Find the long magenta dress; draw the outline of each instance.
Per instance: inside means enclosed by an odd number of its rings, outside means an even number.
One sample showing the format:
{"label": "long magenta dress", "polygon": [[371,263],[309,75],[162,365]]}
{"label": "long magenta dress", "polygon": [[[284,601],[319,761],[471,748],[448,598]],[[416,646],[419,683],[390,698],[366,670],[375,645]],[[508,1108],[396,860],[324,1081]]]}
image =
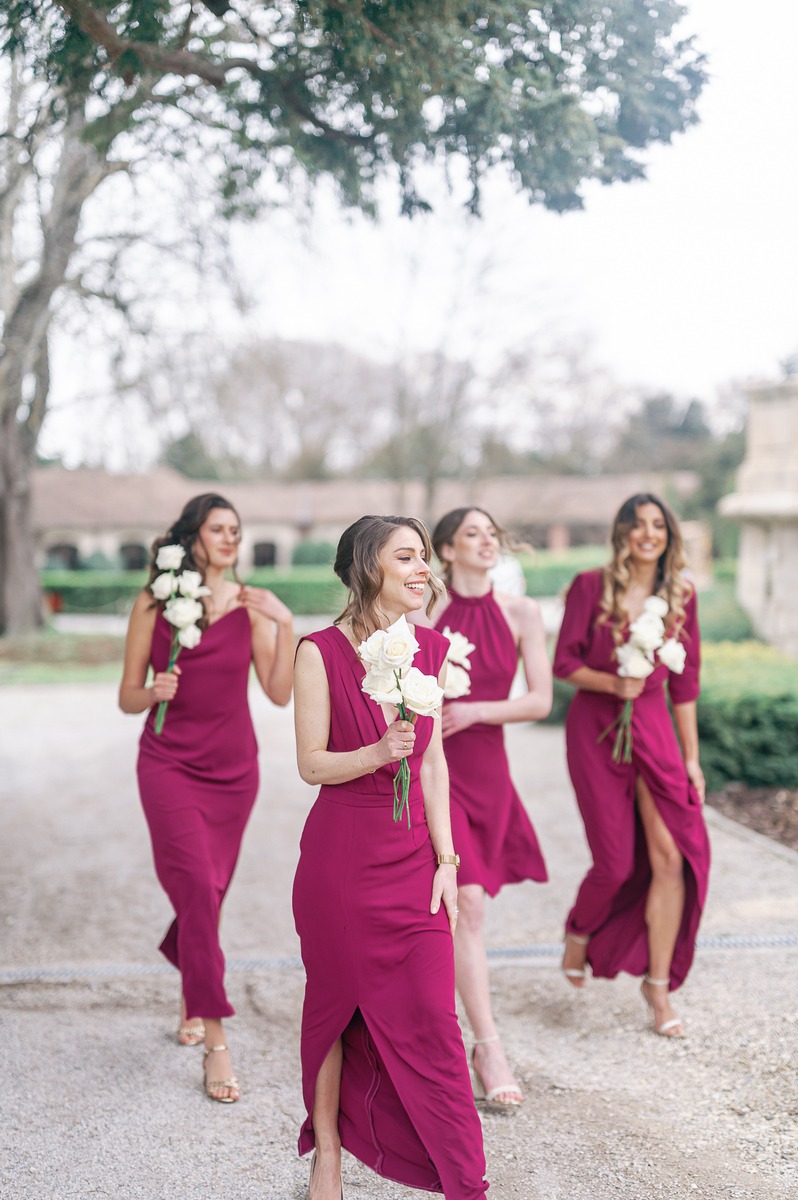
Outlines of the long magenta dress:
{"label": "long magenta dress", "polygon": [[[150,831],[157,876],[177,914],[159,950],[181,972],[187,1019],[198,1017],[217,1019],[235,1014],[224,989],[225,962],[218,936],[220,909],[235,868],[245,828],[258,790],[257,746],[247,700],[247,687],[251,657],[251,626],[247,608],[234,609],[206,629],[198,646],[180,654],[181,677],[177,694],[169,704],[162,734],[154,734],[155,707],[150,711],[140,741],[138,776],[141,800]],[[155,621],[151,657],[153,671],[166,670],[172,629],[160,612]]]}
{"label": "long magenta dress", "polygon": [[[692,962],[698,926],[706,896],[711,853],[700,801],[688,778],[666,700],[666,685],[673,704],[693,702],[699,694],[700,643],[695,592],[687,602],[685,622],[679,636],[687,655],[684,674],[676,675],[659,662],[632,708],[633,758],[631,765],[612,761],[612,734],[599,742],[600,735],[617,718],[623,702],[613,696],[577,689],[565,722],[568,765],[594,863],[580,887],[565,928],[571,933],[590,937],[586,956],[595,975],[612,979],[620,970],[638,976],[649,971],[645,904],[652,873],[635,798],[635,780],[640,775],[650,789],[655,804],[683,858],[686,889],[684,913],[671,965],[670,986],[673,991],[684,981]],[[569,590],[554,660],[554,674],[561,679],[586,666],[602,672],[618,672],[610,623],[597,623],[602,586],[600,569],[577,575]]]}
{"label": "long magenta dress", "polygon": [[[444,739],[444,747],[450,775],[451,814],[454,844],[462,860],[457,883],[480,885],[493,897],[504,885],[530,879],[543,883],[549,877],[535,831],[511,779],[501,725],[475,724]],[[480,597],[463,597],[450,588],[451,601],[436,625],[461,633],[476,647],[469,656],[471,691],[456,703],[507,700],[519,662],[516,640],[492,592]]]}
{"label": "long magenta dress", "polygon": [[[294,916],[307,976],[301,1039],[304,1100],[308,1114],[299,1136],[300,1155],[315,1146],[311,1117],[318,1071],[338,1037],[343,1041],[339,1126],[343,1146],[377,1173],[406,1185],[444,1194],[447,1200],[475,1200],[487,1191],[481,1131],[455,1007],[453,945],[443,904],[434,917],[429,910],[436,862],[425,818],[419,771],[432,733],[433,717],[417,717],[415,749],[409,761],[411,828],[392,820],[394,763],[341,785],[323,785],[305,824],[293,895]],[[309,636],[322,653],[330,689],[331,715],[328,750],[344,753],[378,741],[387,729],[383,710],[361,690],[364,668],[342,630],[331,627]],[[413,665],[436,677],[445,658],[446,641],[431,629],[415,628],[420,648]]]}

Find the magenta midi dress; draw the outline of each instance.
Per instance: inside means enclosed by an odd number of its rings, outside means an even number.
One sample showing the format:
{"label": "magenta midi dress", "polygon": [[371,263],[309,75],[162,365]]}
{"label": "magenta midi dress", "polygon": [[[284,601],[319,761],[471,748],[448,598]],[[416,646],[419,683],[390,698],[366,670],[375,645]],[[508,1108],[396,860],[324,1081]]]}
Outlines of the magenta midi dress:
{"label": "magenta midi dress", "polygon": [[[444,906],[434,916],[429,912],[436,862],[426,822],[419,772],[432,733],[433,717],[417,717],[415,749],[409,760],[411,829],[404,818],[395,824],[392,816],[394,763],[340,785],[323,785],[305,824],[293,895],[294,916],[307,976],[301,1035],[303,1092],[307,1115],[298,1138],[300,1155],[315,1146],[311,1117],[318,1072],[337,1039],[343,1043],[339,1128],[343,1146],[378,1174],[408,1186],[444,1194],[447,1200],[475,1200],[487,1191],[481,1129],[455,1007],[453,943]],[[365,670],[344,632],[333,626],[309,636],[322,653],[330,690],[331,715],[328,750],[343,753],[377,742],[387,730],[383,710],[360,689]],[[413,665],[436,677],[445,658],[446,641],[431,629],[415,628],[420,648]]]}
{"label": "magenta midi dress", "polygon": [[[225,962],[219,941],[219,913],[235,868],[245,828],[258,790],[257,746],[247,700],[247,688],[251,658],[251,628],[248,610],[241,606],[207,627],[197,647],[180,651],[181,676],[177,694],[168,706],[162,734],[154,734],[155,706],[150,711],[139,743],[138,776],[141,800],[150,831],[156,873],[177,914],[159,950],[181,973],[187,1018],[219,1019],[235,1014],[224,989]],[[164,671],[168,665],[171,627],[160,612],[155,621],[151,657],[153,671]]]}
{"label": "magenta midi dress", "polygon": [[[480,886],[493,897],[504,885],[529,879],[544,883],[549,878],[535,831],[511,779],[501,725],[475,724],[443,740],[450,778],[451,815],[454,845],[461,858],[458,885],[472,884]],[[513,634],[492,591],[481,597],[463,597],[450,588],[451,602],[436,624],[464,635],[476,647],[469,657],[471,690],[456,703],[507,700],[518,667],[518,648]]]}
{"label": "magenta midi dress", "polygon": [[[684,981],[693,960],[696,935],[707,892],[710,850],[701,804],[687,774],[666,699],[666,686],[673,704],[693,702],[699,693],[700,644],[695,593],[686,603],[686,618],[678,637],[686,649],[685,672],[676,675],[659,662],[632,708],[633,760],[629,765],[612,760],[613,734],[598,740],[620,713],[624,702],[609,695],[577,689],[566,719],[567,761],[593,860],[566,923],[568,932],[590,938],[586,954],[594,975],[612,979],[620,970],[638,976],[649,971],[645,907],[651,872],[644,835],[635,800],[635,785],[638,775],[647,783],[658,811],[684,859],[685,907],[671,966],[670,986],[673,991]],[[554,674],[561,679],[584,667],[616,674],[615,644],[609,622],[598,624],[602,586],[600,569],[577,575],[569,590],[554,660]]]}

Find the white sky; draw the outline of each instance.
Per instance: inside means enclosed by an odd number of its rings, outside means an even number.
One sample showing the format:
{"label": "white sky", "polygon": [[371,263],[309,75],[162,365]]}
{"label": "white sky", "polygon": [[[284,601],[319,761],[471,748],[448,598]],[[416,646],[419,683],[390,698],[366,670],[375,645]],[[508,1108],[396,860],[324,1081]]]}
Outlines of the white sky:
{"label": "white sky", "polygon": [[[588,190],[584,212],[558,215],[530,206],[498,177],[485,190],[483,220],[469,221],[433,178],[430,187],[442,196],[436,214],[411,221],[395,217],[396,199],[387,191],[381,223],[340,213],[323,188],[309,228],[287,213],[274,214],[235,232],[236,268],[256,304],[245,325],[263,335],[338,341],[380,359],[401,350],[446,347],[453,353],[479,352],[488,357],[554,336],[590,341],[592,358],[623,382],[713,401],[718,388],[732,379],[775,375],[779,361],[797,350],[796,290],[798,286],[798,108],[794,80],[794,58],[798,37],[798,5],[792,0],[761,0],[754,6],[719,0],[688,0],[687,30],[695,32],[710,61],[711,79],[699,103],[701,122],[669,145],[648,151],[647,181]],[[46,453],[73,446],[79,410],[50,418],[43,438]],[[75,346],[61,349],[63,377],[55,383],[56,400],[69,397]],[[225,319],[233,336],[242,332],[241,318],[231,312]]]}

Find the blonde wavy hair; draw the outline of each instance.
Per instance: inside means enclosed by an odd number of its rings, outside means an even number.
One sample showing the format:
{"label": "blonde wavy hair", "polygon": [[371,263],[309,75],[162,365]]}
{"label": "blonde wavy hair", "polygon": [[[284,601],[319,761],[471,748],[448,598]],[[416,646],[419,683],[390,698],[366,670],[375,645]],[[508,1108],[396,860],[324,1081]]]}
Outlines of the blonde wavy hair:
{"label": "blonde wavy hair", "polygon": [[[379,597],[385,577],[379,559],[380,552],[398,527],[408,527],[420,537],[428,564],[432,558],[432,548],[428,531],[422,522],[415,518],[409,517],[368,515],[360,518],[346,529],[340,538],[333,568],[348,590],[347,605],[335,621],[336,626],[349,620],[356,640],[360,642],[380,627],[385,616],[379,606]],[[431,572],[428,578],[428,586],[432,594],[425,609],[428,615],[439,597],[443,594],[443,585]]]}
{"label": "blonde wavy hair", "polygon": [[632,580],[629,534],[634,526],[639,508],[647,504],[654,504],[662,513],[668,536],[667,546],[657,563],[657,573],[654,585],[654,594],[666,600],[670,609],[665,621],[669,636],[677,636],[685,622],[685,606],[694,589],[683,574],[685,563],[683,540],[676,516],[660,498],[650,493],[639,493],[628,498],[621,506],[614,520],[611,534],[612,560],[602,568],[602,589],[599,623],[611,623],[614,641],[619,644],[623,639],[622,631],[627,619],[622,602]]}

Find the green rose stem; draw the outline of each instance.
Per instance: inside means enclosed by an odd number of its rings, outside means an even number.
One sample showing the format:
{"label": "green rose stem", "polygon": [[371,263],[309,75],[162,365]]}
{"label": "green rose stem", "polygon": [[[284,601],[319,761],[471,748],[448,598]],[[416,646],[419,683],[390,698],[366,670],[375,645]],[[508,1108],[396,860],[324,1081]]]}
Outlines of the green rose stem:
{"label": "green rose stem", "polygon": [[[167,673],[172,673],[175,664],[180,653],[181,647],[178,638],[179,629],[174,629],[172,635],[169,659],[167,669]],[[156,713],[154,725],[154,731],[156,735],[160,735],[164,725],[167,707],[169,702],[165,700],[159,703]]]}
{"label": "green rose stem", "polygon": [[615,763],[631,764],[632,760],[632,731],[631,727],[633,700],[626,700],[618,717],[600,735],[596,741],[600,742],[613,731],[617,728],[612,754],[612,758]]}
{"label": "green rose stem", "polygon": [[[409,803],[410,769],[406,758],[402,758],[398,771],[393,780],[394,803],[393,808],[393,819],[396,824],[400,821],[405,807],[407,808],[407,826],[409,831],[411,823]],[[402,700],[397,705],[399,716],[402,720],[413,721]],[[401,689],[401,674],[397,671],[393,671],[397,687]]]}

